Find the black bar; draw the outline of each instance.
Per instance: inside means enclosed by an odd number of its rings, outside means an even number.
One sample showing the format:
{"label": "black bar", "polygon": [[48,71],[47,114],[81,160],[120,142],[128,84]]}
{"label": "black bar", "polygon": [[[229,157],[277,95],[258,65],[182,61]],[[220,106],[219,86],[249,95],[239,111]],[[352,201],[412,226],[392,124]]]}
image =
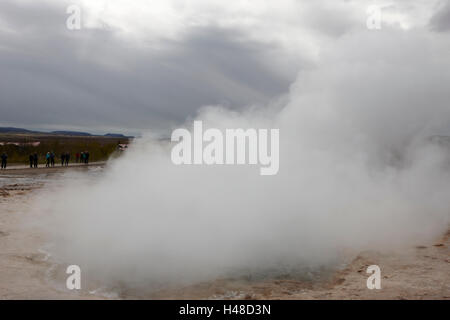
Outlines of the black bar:
{"label": "black bar", "polygon": [[366,318],[388,319],[397,314],[403,319],[422,316],[427,319],[432,319],[433,314],[447,315],[450,305],[449,300],[445,301],[309,301],[255,300],[169,300],[137,301],[131,300],[117,301],[66,301],[43,300],[15,301],[0,301],[0,314],[9,310],[15,317],[31,312],[33,317],[48,316],[55,316],[62,319],[69,315],[83,320],[94,317],[98,317],[102,319],[106,316],[122,317],[126,319],[132,319],[138,317],[142,319],[280,319],[313,319],[326,316],[330,317],[368,319]]}

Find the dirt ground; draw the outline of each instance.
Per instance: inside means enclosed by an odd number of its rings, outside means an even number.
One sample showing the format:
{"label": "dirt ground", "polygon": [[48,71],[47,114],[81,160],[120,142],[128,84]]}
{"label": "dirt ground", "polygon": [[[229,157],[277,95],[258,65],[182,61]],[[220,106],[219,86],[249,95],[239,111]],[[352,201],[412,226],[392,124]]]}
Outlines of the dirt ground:
{"label": "dirt ground", "polygon": [[[324,280],[306,282],[288,278],[278,279],[254,280],[220,279],[188,286],[167,288],[148,295],[105,294],[97,291],[71,291],[66,289],[64,280],[53,277],[56,266],[45,250],[45,236],[38,231],[23,227],[23,222],[31,218],[38,219],[40,217],[30,217],[30,206],[33,198],[46,183],[45,180],[33,179],[34,175],[40,177],[45,172],[45,178],[50,179],[64,168],[47,170],[20,169],[1,171],[0,180],[7,175],[12,179],[0,184],[0,299],[105,299],[109,298],[192,299],[443,299],[450,300],[450,231],[438,238],[433,243],[427,243],[401,251],[385,252],[362,252],[353,256],[345,267]],[[377,264],[381,270],[381,290],[369,290],[365,284],[369,276],[366,272],[367,266]],[[25,183],[14,183],[14,175],[32,178]]]}
{"label": "dirt ground", "polygon": [[[231,280],[229,279],[199,284],[192,286],[159,292],[154,298],[165,299],[170,299],[174,297],[184,299],[202,299],[206,298],[219,299],[279,299],[306,300],[324,299],[328,300],[339,299],[395,299],[441,299],[450,300],[450,231],[434,243],[418,246],[402,252],[381,253],[372,251],[362,252],[352,259],[344,269],[335,273],[330,279],[314,282],[307,282],[288,279],[272,279],[260,282]],[[367,280],[370,275],[366,271],[369,265],[379,265],[381,272],[381,289],[367,289]]]}
{"label": "dirt ground", "polygon": [[0,171],[0,178],[2,174],[3,175],[31,175],[29,176],[37,175],[45,173],[60,172],[63,170],[74,169],[80,169],[92,166],[104,166],[107,162],[91,162],[87,164],[81,163],[69,163],[67,167],[63,166],[62,167],[60,163],[56,163],[54,167],[47,167],[40,163],[38,168],[31,168],[27,165],[19,164],[8,164],[7,168]]}

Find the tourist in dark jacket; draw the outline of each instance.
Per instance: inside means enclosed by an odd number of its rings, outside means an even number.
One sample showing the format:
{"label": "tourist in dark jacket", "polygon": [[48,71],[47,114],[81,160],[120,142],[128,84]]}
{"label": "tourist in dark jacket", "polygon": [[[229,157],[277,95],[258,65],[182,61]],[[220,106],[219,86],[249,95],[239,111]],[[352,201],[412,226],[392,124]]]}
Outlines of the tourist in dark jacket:
{"label": "tourist in dark jacket", "polygon": [[6,153],[3,153],[1,156],[1,169],[6,169],[7,164],[7,160],[8,156]]}
{"label": "tourist in dark jacket", "polygon": [[52,151],[50,154],[50,162],[52,167],[54,167],[55,163],[55,153]]}
{"label": "tourist in dark jacket", "polygon": [[36,153],[34,153],[33,158],[33,162],[34,168],[37,168],[38,166],[38,154]]}

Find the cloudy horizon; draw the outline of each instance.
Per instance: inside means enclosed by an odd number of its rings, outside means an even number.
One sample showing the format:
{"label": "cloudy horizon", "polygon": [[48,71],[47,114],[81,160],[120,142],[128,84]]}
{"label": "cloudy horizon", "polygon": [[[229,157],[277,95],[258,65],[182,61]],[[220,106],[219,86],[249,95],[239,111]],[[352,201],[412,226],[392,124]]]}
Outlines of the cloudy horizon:
{"label": "cloudy horizon", "polygon": [[[242,110],[248,107],[271,105],[286,96],[294,82],[334,59],[338,63],[351,57],[354,39],[360,39],[362,45],[373,45],[363,56],[354,57],[365,63],[382,59],[378,52],[385,49],[376,45],[388,45],[385,50],[395,50],[396,42],[404,46],[397,49],[402,58],[415,63],[430,53],[424,53],[425,49],[446,52],[450,50],[450,5],[448,1],[316,1],[312,4],[305,1],[282,1],[253,4],[249,1],[222,2],[218,1],[138,1],[131,4],[126,1],[55,1],[5,0],[0,3],[0,69],[2,73],[0,85],[0,126],[12,126],[38,130],[76,130],[97,133],[118,132],[135,135],[148,130],[166,133],[172,128],[195,116],[202,107],[219,105],[232,110]],[[382,9],[381,30],[369,30],[366,25],[368,6],[376,4]],[[69,30],[66,26],[67,8],[74,4],[81,8],[81,30]],[[440,82],[440,69],[430,70],[429,79],[435,79],[438,87]],[[449,65],[450,55],[436,57],[444,65]],[[399,69],[399,82],[407,81],[407,73]],[[432,86],[426,85],[423,95],[434,94]],[[354,97],[345,97],[357,101],[365,99],[356,91]]]}

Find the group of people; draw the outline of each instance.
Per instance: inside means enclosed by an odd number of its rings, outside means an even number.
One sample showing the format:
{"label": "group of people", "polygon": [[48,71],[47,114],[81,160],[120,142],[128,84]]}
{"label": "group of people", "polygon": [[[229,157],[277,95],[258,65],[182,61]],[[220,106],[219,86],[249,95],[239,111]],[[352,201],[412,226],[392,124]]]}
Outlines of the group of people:
{"label": "group of people", "polygon": [[[52,150],[52,152],[47,152],[45,156],[46,160],[46,167],[54,167],[55,165],[55,154]],[[67,153],[61,153],[60,157],[61,161],[61,166],[68,166],[68,165],[70,158],[70,153],[66,152]],[[34,155],[30,155],[29,158],[30,168],[35,167],[33,168],[37,168],[38,159],[38,155],[35,153]]]}
{"label": "group of people", "polygon": [[83,163],[88,164],[89,162],[89,156],[90,156],[88,151],[84,151],[86,152],[76,153],[76,163]]}
{"label": "group of people", "polygon": [[[76,163],[80,163],[89,164],[89,155],[90,157],[88,150],[80,153],[76,153]],[[45,156],[46,160],[46,167],[55,167],[55,154],[52,150],[51,152],[47,152]],[[29,154],[29,162],[30,168],[38,168],[38,160],[39,158],[37,153]],[[61,162],[61,166],[68,166],[71,157],[69,152],[64,152],[66,153],[61,153],[60,158]],[[1,153],[1,169],[6,169],[8,156],[6,153]]]}
{"label": "group of people", "polygon": [[32,154],[30,154],[29,158],[30,164],[30,168],[37,168],[38,166],[38,154],[36,153]]}
{"label": "group of people", "polygon": [[54,167],[55,163],[55,154],[52,150],[52,152],[47,152],[45,156],[46,160],[46,167]]}
{"label": "group of people", "polygon": [[[76,153],[76,163],[83,163],[88,164],[89,162],[89,151],[84,151],[86,152]],[[47,152],[46,156],[46,167],[54,167],[55,165],[55,154],[52,150],[51,152]],[[71,156],[69,152],[65,152],[60,155],[61,166],[68,166],[69,164],[70,158]],[[30,168],[37,168],[38,164],[38,157],[37,153],[33,154],[30,154],[29,158]]]}

